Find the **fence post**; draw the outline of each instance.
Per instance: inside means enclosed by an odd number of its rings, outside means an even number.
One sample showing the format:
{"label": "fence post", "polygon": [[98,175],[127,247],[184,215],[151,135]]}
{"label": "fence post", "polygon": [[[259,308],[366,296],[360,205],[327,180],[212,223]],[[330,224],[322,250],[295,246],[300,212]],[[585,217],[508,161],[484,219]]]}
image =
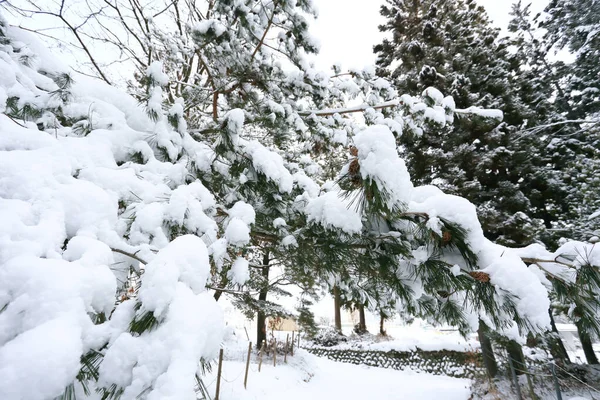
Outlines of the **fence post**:
{"label": "fence post", "polygon": [[219,400],[220,388],[220,382],[222,370],[223,353],[223,349],[221,347],[219,354],[219,361],[218,368],[216,385],[216,389],[215,400]]}
{"label": "fence post", "polygon": [[287,363],[287,355],[289,343],[289,332],[286,336],[286,342],[284,350],[284,363]]}
{"label": "fence post", "polygon": [[263,340],[259,355],[259,362],[258,371],[260,372],[261,370],[263,354],[265,347],[265,341]]}
{"label": "fence post", "polygon": [[553,376],[555,387],[557,398],[557,400],[562,400],[562,396],[558,379],[556,374],[555,365],[554,363],[551,363],[551,371]]}
{"label": "fence post", "polygon": [[274,339],[273,344],[273,365],[275,368],[276,364],[277,348],[277,341],[278,340]]}
{"label": "fence post", "polygon": [[509,353],[508,359],[511,372],[512,376],[515,386],[517,393],[518,398],[519,400],[523,400],[522,397],[520,388],[518,380],[515,369],[513,363],[512,358]]}
{"label": "fence post", "polygon": [[294,352],[294,335],[295,331],[292,331],[291,348],[291,355],[293,358]]}
{"label": "fence post", "polygon": [[298,343],[297,348],[300,349],[300,338],[301,334],[299,331],[298,336]]}
{"label": "fence post", "polygon": [[248,349],[246,367],[245,372],[244,383],[244,387],[246,390],[247,384],[248,374],[250,361],[252,345],[252,344],[250,341]]}

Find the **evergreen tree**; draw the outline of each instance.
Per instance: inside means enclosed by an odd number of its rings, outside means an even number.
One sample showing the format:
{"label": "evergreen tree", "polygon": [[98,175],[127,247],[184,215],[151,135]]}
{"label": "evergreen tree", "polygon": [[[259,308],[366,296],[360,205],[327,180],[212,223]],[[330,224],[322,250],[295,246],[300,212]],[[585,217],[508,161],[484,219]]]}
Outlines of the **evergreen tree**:
{"label": "evergreen tree", "polygon": [[464,196],[476,204],[487,237],[500,243],[511,245],[523,245],[531,243],[542,228],[541,221],[546,217],[544,204],[539,195],[547,185],[537,167],[543,163],[537,150],[541,144],[535,136],[519,137],[517,131],[532,111],[524,107],[515,87],[507,46],[498,40],[498,30],[493,28],[483,8],[471,0],[450,2],[430,0],[390,1],[380,10],[387,21],[380,29],[392,33],[392,39],[374,47],[378,57],[379,74],[392,77],[401,92],[416,94],[432,85],[453,97],[457,107],[464,108],[472,107],[493,108],[503,111],[503,120],[491,118],[466,119],[459,116],[451,127],[440,126],[413,137],[406,135],[399,138],[413,179],[420,184],[433,183],[449,192]]}
{"label": "evergreen tree", "polygon": [[[432,85],[452,96],[457,108],[497,108],[504,113],[495,120],[492,115],[474,119],[457,118],[451,126],[441,123],[433,129],[423,131],[419,136],[402,135],[399,139],[413,180],[423,184],[434,184],[446,191],[464,196],[477,205],[477,213],[487,237],[501,244],[523,246],[538,240],[545,229],[552,228],[558,216],[549,212],[561,198],[561,190],[551,191],[560,186],[555,176],[547,172],[543,149],[546,144],[535,133],[523,132],[536,114],[536,106],[523,101],[519,83],[522,60],[508,52],[510,43],[499,39],[499,31],[492,27],[484,9],[474,1],[458,1],[413,0],[409,1],[389,1],[380,11],[387,21],[380,29],[392,33],[392,38],[375,47],[380,76],[391,76],[400,91],[415,94],[422,92]],[[493,377],[497,371],[492,348],[489,344],[483,347],[488,374]],[[486,343],[490,340],[481,325],[478,331]]]}
{"label": "evergreen tree", "polygon": [[[549,5],[543,18],[530,19],[529,9],[518,3],[513,7],[513,20],[509,28],[516,34],[512,41],[517,47],[516,57],[522,57],[521,64],[527,67],[519,70],[523,99],[539,112],[530,119],[526,134],[534,133],[546,138],[547,145],[543,156],[547,161],[545,173],[559,183],[562,189],[552,192],[561,194],[562,200],[555,203],[557,207],[547,207],[548,212],[556,215],[549,237],[554,240],[563,237],[585,240],[597,235],[598,221],[589,218],[599,205],[598,189],[599,143],[595,94],[599,79],[593,75],[594,68],[588,64],[595,56],[597,44],[594,40],[593,28],[599,21],[592,2],[576,1],[553,1]],[[587,347],[586,356],[591,364],[598,362],[589,343],[591,337],[597,336],[597,289],[594,282],[598,279],[592,274],[583,280],[575,280],[551,277],[554,311],[568,314],[578,328],[582,344]],[[553,50],[567,49],[574,55],[575,61],[569,64],[551,57]],[[590,249],[566,252],[566,257],[573,258],[590,256]],[[564,353],[558,343],[551,346],[559,356]],[[546,34],[542,37],[536,34],[539,28],[544,28]],[[579,260],[583,265],[590,262]]]}
{"label": "evergreen tree", "polygon": [[574,61],[568,64],[557,62],[559,66],[557,76],[553,77],[557,87],[555,104],[562,117],[566,126],[554,136],[554,148],[566,161],[563,165],[570,176],[569,183],[568,201],[572,206],[561,227],[565,232],[564,236],[582,240],[586,240],[600,232],[599,221],[589,218],[600,206],[600,201],[597,195],[600,186],[600,182],[596,172],[600,164],[600,131],[598,127],[600,104],[599,90],[600,86],[599,67],[600,38],[597,31],[600,26],[599,5],[592,1],[577,0],[569,1],[551,1],[545,10],[546,16],[539,24],[545,30],[544,45],[548,52],[566,50],[574,56]]}

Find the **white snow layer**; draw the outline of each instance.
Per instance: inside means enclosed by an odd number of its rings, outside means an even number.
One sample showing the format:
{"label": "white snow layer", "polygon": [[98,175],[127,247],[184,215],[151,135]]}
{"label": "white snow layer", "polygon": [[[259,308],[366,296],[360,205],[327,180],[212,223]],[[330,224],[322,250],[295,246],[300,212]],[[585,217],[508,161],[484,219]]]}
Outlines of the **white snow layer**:
{"label": "white snow layer", "polygon": [[[354,143],[358,151],[358,160],[363,180],[372,180],[387,194],[388,208],[413,213],[426,213],[429,217],[428,225],[435,229],[440,230],[440,217],[455,223],[468,231],[467,239],[471,248],[478,257],[480,270],[487,273],[499,299],[507,292],[515,296],[517,308],[520,314],[528,319],[534,328],[543,330],[549,326],[548,306],[549,300],[543,278],[535,268],[528,267],[521,259],[519,255],[486,239],[477,216],[476,207],[466,199],[446,194],[434,186],[413,187],[403,160],[399,158],[393,133],[386,125],[376,125],[367,128],[354,137]],[[343,195],[335,185],[331,190],[309,200],[306,210],[308,221],[318,223],[327,228],[340,229],[349,234],[358,234],[363,228],[360,213],[352,207],[350,200],[353,196]],[[448,255],[446,261],[451,265],[461,264],[461,258]],[[427,94],[439,100],[441,94],[431,90]],[[473,329],[476,330],[478,318],[473,315]],[[512,330],[505,333],[512,336]]]}
{"label": "white snow layer", "polygon": [[[374,180],[380,188],[387,191],[390,208],[403,209],[407,205],[407,212],[426,213],[430,219],[429,224],[435,223],[442,217],[459,225],[468,231],[468,240],[472,249],[478,257],[480,269],[490,275],[490,282],[498,288],[517,296],[517,310],[524,316],[528,318],[534,327],[545,329],[549,323],[548,311],[549,303],[546,289],[535,272],[525,265],[521,258],[485,238],[474,205],[464,198],[445,194],[437,188],[430,186],[413,188],[411,181],[403,161],[398,156],[393,134],[387,126],[372,126],[358,134],[355,139],[362,178]],[[351,221],[350,216],[335,220],[339,228]],[[328,219],[328,213],[323,213],[321,219],[333,225]],[[339,206],[334,208],[334,215],[344,215],[338,211]],[[454,264],[456,260],[449,259],[450,264]],[[502,291],[497,291],[498,296],[502,297]],[[328,192],[329,197],[335,195]]]}
{"label": "white snow layer", "polygon": [[393,134],[387,126],[379,125],[369,127],[355,136],[354,140],[355,145],[358,150],[358,156],[360,167],[360,171],[364,180],[371,179],[375,181],[381,190],[387,191],[389,195],[389,201],[388,208],[393,209],[405,203],[410,197],[413,187],[411,180],[404,162],[399,156],[396,147],[396,141]]}
{"label": "white snow layer", "polygon": [[[211,241],[216,239],[217,229],[213,216],[215,204],[214,198],[199,181],[185,186],[185,159],[175,164],[157,161],[145,138],[152,131],[172,151],[182,141],[179,133],[154,124],[147,118],[134,99],[98,81],[76,75],[72,91],[73,101],[64,106],[65,117],[88,118],[93,130],[86,135],[77,135],[69,128],[58,127],[52,134],[38,130],[35,124],[20,124],[4,115],[0,118],[0,290],[0,399],[44,400],[60,395],[79,373],[81,355],[98,350],[104,355],[98,384],[109,386],[114,383],[126,389],[122,399],[134,399],[143,392],[148,399],[195,399],[194,380],[200,358],[213,358],[222,337],[223,318],[220,309],[205,288],[210,271],[207,249],[201,237]],[[66,71],[33,37],[15,28],[7,28],[8,34],[24,52],[28,40],[37,57],[31,67],[18,63],[20,53],[14,53],[10,45],[3,45],[0,51],[0,93],[27,99],[40,108],[56,100],[47,92],[59,89],[52,80],[37,71],[56,72]],[[131,264],[138,269],[139,263],[112,251],[111,247],[131,252],[148,262],[142,275],[139,296],[142,306],[136,312],[134,300],[123,300],[113,312],[118,287],[122,287]],[[133,315],[152,310],[160,322],[157,328],[139,335],[128,332]],[[183,236],[170,243],[162,221],[185,228],[196,235]],[[201,147],[187,148],[190,158],[210,159]],[[122,238],[131,215],[137,215],[128,244]],[[164,78],[159,64],[152,64],[148,71],[161,84]],[[234,210],[245,221],[252,222],[253,216],[247,207],[240,206]],[[133,166],[125,162],[136,151],[144,157],[146,163]],[[104,323],[95,323],[91,316],[108,315],[112,317]],[[243,267],[238,266],[238,275],[243,278]],[[126,205],[126,210],[119,210],[119,201]],[[161,249],[156,255],[150,248]]]}

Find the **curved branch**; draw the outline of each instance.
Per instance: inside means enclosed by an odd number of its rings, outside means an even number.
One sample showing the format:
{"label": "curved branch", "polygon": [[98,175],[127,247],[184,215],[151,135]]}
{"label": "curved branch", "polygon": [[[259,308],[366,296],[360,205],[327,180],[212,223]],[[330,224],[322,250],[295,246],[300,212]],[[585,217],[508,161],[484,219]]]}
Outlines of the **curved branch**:
{"label": "curved branch", "polygon": [[276,0],[273,4],[273,9],[266,28],[259,42],[253,52],[250,59],[250,63],[253,60],[260,48],[263,44],[270,29],[273,23],[273,20],[276,12],[277,4]]}
{"label": "curved branch", "polygon": [[130,253],[121,249],[111,248],[112,251],[129,257],[145,265],[149,264],[143,259],[137,256],[138,251],[134,253]]}

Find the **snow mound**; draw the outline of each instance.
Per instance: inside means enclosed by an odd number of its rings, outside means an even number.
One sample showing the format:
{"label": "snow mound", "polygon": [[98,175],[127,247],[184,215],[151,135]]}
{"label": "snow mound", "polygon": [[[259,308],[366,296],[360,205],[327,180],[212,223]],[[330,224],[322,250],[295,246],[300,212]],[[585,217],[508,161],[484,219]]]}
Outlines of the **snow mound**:
{"label": "snow mound", "polygon": [[[89,389],[111,390],[113,383],[124,390],[122,399],[133,399],[144,392],[148,399],[195,398],[194,381],[200,359],[213,359],[222,337],[223,315],[205,286],[211,271],[206,243],[216,239],[215,199],[200,181],[189,181],[186,169],[190,159],[210,159],[207,149],[189,146],[184,134],[170,129],[164,120],[155,122],[148,118],[135,99],[103,83],[74,74],[69,88],[59,87],[54,79],[61,74],[69,74],[35,38],[16,28],[2,26],[10,44],[0,45],[0,89],[15,105],[0,116],[0,246],[0,375],[0,399],[43,400],[61,395],[70,384],[83,399],[82,386],[77,383],[77,376],[87,369],[81,360],[90,357],[98,367],[98,382],[88,381]],[[129,299],[130,271],[143,268],[138,299]],[[166,84],[159,62],[147,70],[159,84]],[[155,329],[135,330],[134,323],[144,318],[156,320]],[[48,110],[39,121],[22,115],[24,108]],[[30,65],[20,62],[20,53],[34,51],[37,57]],[[247,206],[234,209],[248,222],[254,217]],[[167,162],[156,156],[158,147],[168,156],[179,161]],[[190,233],[172,241],[171,229]],[[67,89],[66,101],[56,94]]]}

